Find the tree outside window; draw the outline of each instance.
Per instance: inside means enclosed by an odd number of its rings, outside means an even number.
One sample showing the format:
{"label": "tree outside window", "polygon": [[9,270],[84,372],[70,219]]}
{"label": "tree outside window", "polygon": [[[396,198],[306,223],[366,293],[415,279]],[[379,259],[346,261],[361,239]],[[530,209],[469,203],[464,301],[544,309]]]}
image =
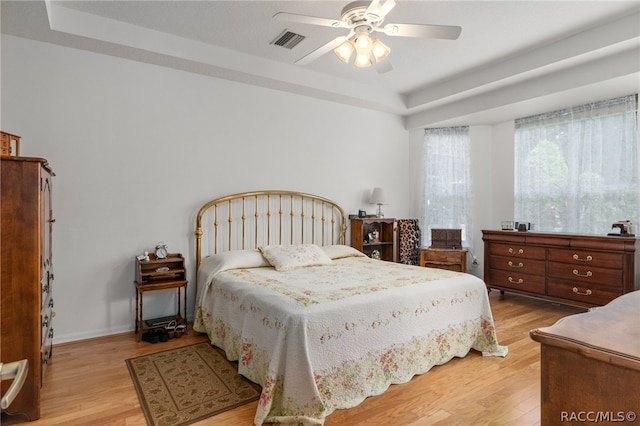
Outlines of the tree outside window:
{"label": "tree outside window", "polygon": [[637,95],[584,105],[569,109],[516,120],[515,179],[515,220],[534,223],[534,228],[541,231],[601,234],[608,232],[612,223],[622,219],[637,222],[640,218],[640,189],[638,132],[637,121]]}

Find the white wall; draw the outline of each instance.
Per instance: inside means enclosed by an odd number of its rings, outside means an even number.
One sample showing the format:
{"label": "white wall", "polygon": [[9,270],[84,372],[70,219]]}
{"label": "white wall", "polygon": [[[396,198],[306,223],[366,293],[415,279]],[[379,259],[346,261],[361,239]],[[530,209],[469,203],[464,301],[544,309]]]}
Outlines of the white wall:
{"label": "white wall", "polygon": [[[492,207],[495,202],[493,185],[495,184],[491,178],[494,167],[492,148],[494,144],[493,126],[471,126],[469,130],[470,142],[471,174],[472,178],[471,189],[473,196],[473,211],[471,217],[473,228],[473,246],[468,254],[468,264],[469,272],[483,278],[484,244],[482,238],[482,229],[496,229],[494,222]],[[498,163],[501,168],[508,168],[512,161],[506,158]],[[472,264],[475,257],[477,264]]]}
{"label": "white wall", "polygon": [[[145,64],[3,35],[1,58],[1,129],[22,136],[21,155],[47,158],[57,175],[54,181],[54,286],[56,343],[133,330],[135,312],[134,257],[163,240],[172,252],[183,252],[190,265],[189,275],[194,276],[194,220],[197,209],[207,200],[230,193],[261,189],[292,189],[321,195],[340,203],[347,213],[355,213],[360,208],[375,209],[363,201],[365,192],[376,186],[384,187],[390,202],[384,213],[389,217],[409,217],[408,135],[399,117]],[[171,296],[154,294],[145,298],[145,310],[150,316],[170,314],[174,301]],[[193,284],[189,292],[190,306],[194,299]]]}

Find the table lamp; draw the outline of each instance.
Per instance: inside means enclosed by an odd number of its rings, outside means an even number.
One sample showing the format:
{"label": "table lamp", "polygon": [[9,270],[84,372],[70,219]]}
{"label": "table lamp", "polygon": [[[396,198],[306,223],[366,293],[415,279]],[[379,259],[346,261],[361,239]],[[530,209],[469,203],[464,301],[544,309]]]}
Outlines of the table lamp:
{"label": "table lamp", "polygon": [[378,206],[376,217],[383,218],[384,216],[381,209],[381,206],[386,203],[386,197],[383,189],[379,187],[375,187],[372,192],[370,199],[370,204],[377,204]]}

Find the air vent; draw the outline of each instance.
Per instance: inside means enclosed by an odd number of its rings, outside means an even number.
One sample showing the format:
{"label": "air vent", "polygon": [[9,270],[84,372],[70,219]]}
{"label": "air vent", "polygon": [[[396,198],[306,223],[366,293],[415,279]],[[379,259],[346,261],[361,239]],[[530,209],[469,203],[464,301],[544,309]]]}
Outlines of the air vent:
{"label": "air vent", "polygon": [[273,40],[270,44],[284,47],[288,49],[292,49],[300,42],[305,39],[305,36],[298,34],[292,32],[285,29],[280,35]]}

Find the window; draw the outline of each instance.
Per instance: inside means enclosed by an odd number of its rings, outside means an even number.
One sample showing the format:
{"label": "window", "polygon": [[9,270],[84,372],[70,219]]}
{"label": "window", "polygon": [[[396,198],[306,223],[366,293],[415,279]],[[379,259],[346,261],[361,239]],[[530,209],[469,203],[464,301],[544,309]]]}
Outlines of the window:
{"label": "window", "polygon": [[469,126],[461,127],[426,129],[425,133],[423,154],[424,174],[424,208],[421,222],[423,245],[430,246],[431,228],[453,228],[462,230],[462,242],[464,246],[471,248],[472,238],[471,214],[470,149]]}
{"label": "window", "polygon": [[637,117],[637,94],[516,120],[515,145],[515,220],[533,223],[535,230],[595,234],[602,234],[611,229],[611,224],[619,220],[630,220],[635,223],[640,217],[639,155]]}

